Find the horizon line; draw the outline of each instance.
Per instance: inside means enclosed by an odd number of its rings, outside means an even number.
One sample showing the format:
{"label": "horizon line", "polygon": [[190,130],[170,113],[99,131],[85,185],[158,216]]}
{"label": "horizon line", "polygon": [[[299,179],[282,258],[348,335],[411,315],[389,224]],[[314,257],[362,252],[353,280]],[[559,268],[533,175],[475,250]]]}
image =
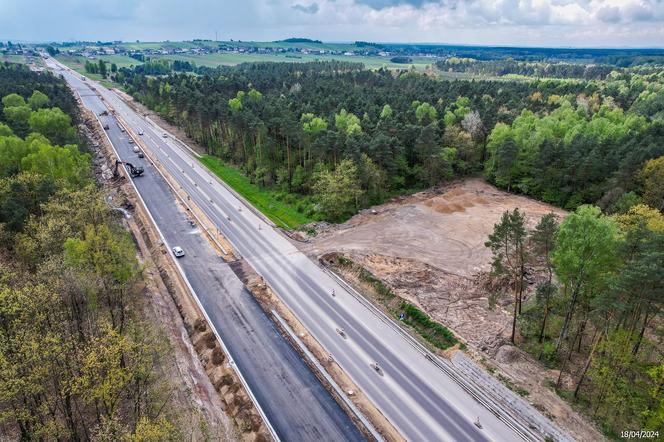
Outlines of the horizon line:
{"label": "horizon line", "polygon": [[200,38],[169,40],[95,40],[80,39],[60,40],[32,40],[14,39],[1,37],[0,41],[10,41],[13,43],[39,45],[40,44],[55,44],[76,43],[119,42],[119,44],[146,43],[170,43],[202,41],[208,41],[222,43],[236,42],[243,43],[290,43],[283,41],[289,38],[305,38],[311,40],[310,42],[300,42],[304,44],[344,44],[351,45],[360,42],[375,44],[416,46],[420,45],[429,46],[454,46],[484,48],[529,49],[553,49],[582,50],[586,49],[591,50],[664,50],[664,46],[553,46],[535,46],[515,44],[490,44],[468,43],[432,42],[420,41],[394,41],[346,40],[323,40],[305,37],[289,37],[273,40],[259,40],[225,39],[216,40],[208,38]]}

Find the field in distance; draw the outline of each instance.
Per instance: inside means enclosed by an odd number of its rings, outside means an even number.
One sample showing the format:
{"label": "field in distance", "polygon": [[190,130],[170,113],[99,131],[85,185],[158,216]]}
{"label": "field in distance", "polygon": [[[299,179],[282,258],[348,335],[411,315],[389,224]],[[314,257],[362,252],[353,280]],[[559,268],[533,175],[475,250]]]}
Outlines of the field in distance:
{"label": "field in distance", "polygon": [[[362,63],[368,69],[378,69],[382,68],[393,69],[408,69],[412,66],[419,71],[432,68],[436,59],[428,57],[412,57],[412,62],[403,64],[391,62],[390,57],[366,56],[297,54],[223,53],[209,53],[207,54],[186,54],[148,55],[152,59],[162,59],[188,61],[198,66],[212,67],[223,66],[232,66],[247,62],[296,62],[331,61],[331,60]],[[85,75],[84,65],[86,60],[94,62],[100,59],[108,63],[115,63],[119,68],[139,65],[143,62],[127,56],[121,55],[99,55],[92,59],[81,56],[60,54],[55,57],[64,64],[80,73]]]}

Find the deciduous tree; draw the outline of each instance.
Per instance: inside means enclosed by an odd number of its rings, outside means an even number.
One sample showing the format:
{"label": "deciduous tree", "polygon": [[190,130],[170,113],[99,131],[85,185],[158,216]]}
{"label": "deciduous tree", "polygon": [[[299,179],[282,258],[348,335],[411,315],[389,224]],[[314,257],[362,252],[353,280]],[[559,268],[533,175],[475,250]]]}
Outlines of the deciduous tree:
{"label": "deciduous tree", "polygon": [[344,216],[354,212],[357,206],[359,198],[363,195],[358,176],[357,167],[352,160],[346,159],[339,163],[333,172],[325,170],[318,173],[314,186],[314,193],[322,211],[328,215],[331,219],[340,219]]}
{"label": "deciduous tree", "polygon": [[557,343],[557,352],[567,337],[570,324],[578,306],[580,297],[592,295],[592,288],[601,280],[615,271],[619,263],[617,258],[618,236],[618,228],[616,223],[613,219],[603,216],[599,208],[592,206],[582,206],[573,213],[566,217],[561,224],[556,237],[556,244],[552,254],[552,261],[557,277],[563,285],[567,302],[566,313]]}

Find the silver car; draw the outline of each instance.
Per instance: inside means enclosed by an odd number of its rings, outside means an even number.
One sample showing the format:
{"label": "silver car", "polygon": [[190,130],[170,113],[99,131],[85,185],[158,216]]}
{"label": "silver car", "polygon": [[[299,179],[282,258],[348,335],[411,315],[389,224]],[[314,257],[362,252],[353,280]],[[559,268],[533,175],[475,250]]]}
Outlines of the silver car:
{"label": "silver car", "polygon": [[185,256],[185,252],[184,251],[181,247],[177,246],[176,246],[172,248],[173,254],[178,258]]}

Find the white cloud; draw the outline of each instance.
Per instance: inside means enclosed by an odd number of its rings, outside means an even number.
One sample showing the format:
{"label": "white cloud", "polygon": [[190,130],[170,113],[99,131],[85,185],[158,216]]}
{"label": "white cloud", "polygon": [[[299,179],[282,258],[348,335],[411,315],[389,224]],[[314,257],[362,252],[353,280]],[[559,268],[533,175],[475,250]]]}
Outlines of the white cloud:
{"label": "white cloud", "polygon": [[304,36],[331,41],[373,40],[378,41],[418,41],[477,44],[571,46],[664,46],[664,0],[187,0],[60,0],[56,9],[51,0],[0,0],[0,39],[47,40],[89,39],[159,40],[170,39],[212,38],[217,30],[220,38],[231,38],[247,40],[273,40],[293,36]]}

